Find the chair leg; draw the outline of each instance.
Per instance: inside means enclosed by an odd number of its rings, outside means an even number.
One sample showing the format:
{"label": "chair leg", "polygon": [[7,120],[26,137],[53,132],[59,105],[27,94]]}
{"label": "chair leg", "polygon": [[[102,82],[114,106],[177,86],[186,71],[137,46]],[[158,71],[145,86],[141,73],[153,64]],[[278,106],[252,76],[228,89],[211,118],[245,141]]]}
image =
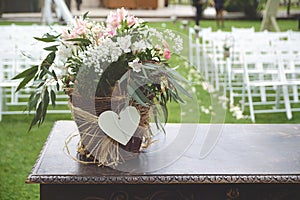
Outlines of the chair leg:
{"label": "chair leg", "polygon": [[215,86],[217,91],[219,91],[220,87],[219,84],[219,68],[218,64],[215,64]]}
{"label": "chair leg", "polygon": [[189,60],[192,65],[194,65],[193,56],[193,47],[194,49],[193,45],[192,40],[193,39],[189,38]]}
{"label": "chair leg", "polygon": [[291,107],[289,97],[288,88],[285,84],[284,86],[282,86],[284,101],[286,111],[286,115],[288,119],[291,119],[292,117]]}
{"label": "chair leg", "polygon": [[3,91],[1,86],[0,89],[0,123],[2,121],[2,117],[3,105]]}
{"label": "chair leg", "polygon": [[252,99],[251,90],[250,86],[247,86],[248,99],[250,112],[250,116],[253,123],[255,123],[255,122],[254,107]]}
{"label": "chair leg", "polygon": [[296,85],[294,86],[293,87],[293,98],[294,102],[299,102],[299,100],[298,89]]}
{"label": "chair leg", "polygon": [[276,98],[275,102],[276,100],[276,106],[275,104],[276,109],[279,109],[280,103],[280,87],[276,86],[275,86],[276,94]]}
{"label": "chair leg", "polygon": [[196,53],[195,52],[196,56],[195,55],[196,59],[196,65],[198,70],[201,71],[200,62],[200,55],[201,57],[200,52],[200,46],[199,39],[197,39],[196,42],[196,51],[195,49]]}
{"label": "chair leg", "polygon": [[245,110],[246,97],[245,96],[246,91],[245,90],[245,85],[243,85],[242,90],[242,112],[246,111]]}
{"label": "chair leg", "polygon": [[203,52],[204,58],[204,68],[205,80],[208,81],[209,79],[208,65],[209,59],[208,61],[208,57],[206,53],[207,52]]}
{"label": "chair leg", "polygon": [[266,92],[265,87],[261,86],[263,87],[260,87],[261,100],[262,102],[266,102]]}

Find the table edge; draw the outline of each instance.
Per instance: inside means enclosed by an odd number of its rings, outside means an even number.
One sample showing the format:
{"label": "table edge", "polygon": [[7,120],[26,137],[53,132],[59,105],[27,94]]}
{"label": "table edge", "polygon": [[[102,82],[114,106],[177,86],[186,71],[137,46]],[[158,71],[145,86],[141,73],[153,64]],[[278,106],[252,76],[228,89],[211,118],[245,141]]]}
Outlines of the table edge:
{"label": "table edge", "polygon": [[[49,143],[48,142],[53,134],[53,130],[57,124],[66,121],[73,121],[71,120],[60,120],[55,122],[41,151],[40,152],[35,164],[32,169],[25,182],[25,183],[30,184],[236,184],[250,183],[253,184],[266,183],[283,184],[289,183],[296,184],[300,184],[300,174],[268,174],[264,175],[258,174],[190,174],[167,174],[169,175],[161,174],[149,175],[145,174],[139,175],[132,174],[118,175],[88,176],[72,175],[38,175],[34,172],[41,163],[41,159]],[[201,124],[204,125],[209,125],[207,124]]]}
{"label": "table edge", "polygon": [[277,184],[287,184],[285,183],[300,184],[300,174],[272,175],[179,175],[175,174],[173,175],[133,175],[115,176],[111,175],[107,176],[77,176],[43,175],[45,176],[37,175],[29,175],[27,183],[52,184],[234,184],[247,183],[256,184],[263,183],[268,184],[272,183]]}

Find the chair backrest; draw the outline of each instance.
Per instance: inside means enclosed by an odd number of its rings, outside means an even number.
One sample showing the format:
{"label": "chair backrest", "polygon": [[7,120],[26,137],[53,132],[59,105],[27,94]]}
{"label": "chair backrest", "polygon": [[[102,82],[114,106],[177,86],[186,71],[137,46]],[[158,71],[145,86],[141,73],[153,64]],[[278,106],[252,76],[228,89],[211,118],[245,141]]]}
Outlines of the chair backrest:
{"label": "chair backrest", "polygon": [[278,61],[275,54],[264,55],[262,54],[253,54],[249,55],[245,54],[243,59],[244,61],[244,74],[247,81],[248,82],[254,82],[252,81],[261,82],[268,82],[268,83],[281,81],[281,79],[280,75],[281,71],[278,64]]}

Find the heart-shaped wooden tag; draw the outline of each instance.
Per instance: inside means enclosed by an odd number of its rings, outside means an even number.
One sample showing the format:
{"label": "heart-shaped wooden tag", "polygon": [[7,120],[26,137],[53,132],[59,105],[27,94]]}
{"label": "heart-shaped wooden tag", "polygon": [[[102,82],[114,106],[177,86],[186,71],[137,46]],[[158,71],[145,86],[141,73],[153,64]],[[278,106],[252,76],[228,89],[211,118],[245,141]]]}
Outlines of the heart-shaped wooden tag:
{"label": "heart-shaped wooden tag", "polygon": [[116,113],[112,111],[106,111],[100,114],[98,120],[99,127],[110,137],[123,145],[126,145],[129,141],[138,127],[140,119],[140,115],[138,111],[135,107],[131,106],[127,107],[121,111],[119,115]]}

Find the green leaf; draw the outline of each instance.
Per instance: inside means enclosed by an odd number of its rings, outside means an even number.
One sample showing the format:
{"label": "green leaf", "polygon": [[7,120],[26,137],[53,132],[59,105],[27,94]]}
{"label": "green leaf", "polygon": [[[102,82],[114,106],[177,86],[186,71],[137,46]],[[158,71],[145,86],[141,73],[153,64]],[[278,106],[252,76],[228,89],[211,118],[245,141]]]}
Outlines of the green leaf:
{"label": "green leaf", "polygon": [[89,11],[88,11],[84,13],[83,15],[83,19],[84,21],[87,17],[89,13]]}
{"label": "green leaf", "polygon": [[58,49],[56,48],[60,45],[52,45],[54,46],[45,47],[44,50],[49,51],[57,51]]}
{"label": "green leaf", "polygon": [[169,75],[170,73],[173,77],[186,83],[189,83],[189,81],[187,80],[175,70],[174,69],[166,68],[166,69]]}
{"label": "green leaf", "polygon": [[136,88],[135,91],[134,91],[139,98],[140,99],[145,103],[147,103],[152,104],[152,103],[144,94],[139,88],[138,86],[142,86],[141,84],[137,85],[135,81],[131,79],[129,82],[130,87],[131,87],[133,91],[134,89],[132,88]]}
{"label": "green leaf", "polygon": [[49,97],[49,93],[47,89],[47,87],[46,87],[44,92],[42,102],[41,100],[42,104],[42,110],[41,115],[39,121],[39,125],[42,124],[45,118],[47,111],[48,106],[50,101]]}
{"label": "green leaf", "polygon": [[23,79],[18,86],[16,90],[16,92],[23,88],[34,78],[35,74],[33,73],[34,74],[30,74]]}
{"label": "green leaf", "polygon": [[55,81],[59,81],[58,80],[57,76],[54,70],[52,70],[52,76],[54,77]]}
{"label": "green leaf", "polygon": [[36,108],[37,103],[41,95],[40,93],[34,94],[36,93],[31,94],[35,97],[33,99],[33,97],[29,99],[32,99],[28,101],[28,103],[27,107],[29,112],[32,111],[33,108]]}
{"label": "green leaf", "polygon": [[145,63],[144,65],[143,63],[143,68],[152,70],[159,69],[159,66],[156,64],[149,63]]}
{"label": "green leaf", "polygon": [[130,96],[132,96],[134,100],[137,100],[135,101],[143,106],[148,107],[140,98],[136,93],[134,89],[129,85],[127,85],[128,92]]}
{"label": "green leaf", "polygon": [[158,110],[156,106],[154,106],[153,109],[153,113],[154,119],[157,129],[159,129],[159,125],[158,114]]}
{"label": "green leaf", "polygon": [[160,104],[162,110],[164,115],[164,119],[165,119],[164,123],[167,123],[168,119],[168,110],[166,104]]}
{"label": "green leaf", "polygon": [[[38,81],[33,83],[39,83],[39,85],[36,87],[39,88],[42,87],[45,84],[45,81]],[[40,82],[40,83],[39,82]]]}
{"label": "green leaf", "polygon": [[174,86],[174,87],[185,95],[191,98],[193,97],[179,84],[171,77],[170,76],[169,80]]}
{"label": "green leaf", "polygon": [[38,65],[34,65],[36,66],[32,66],[31,68],[25,70],[19,74],[12,78],[12,80],[14,80],[18,79],[23,78],[29,75],[34,74],[38,71]]}
{"label": "green leaf", "polygon": [[55,103],[56,99],[56,95],[55,92],[51,89],[51,102],[53,107],[57,106],[56,105]]}
{"label": "green leaf", "polygon": [[45,67],[46,69],[50,69],[49,68],[53,63],[55,59],[56,55],[55,52],[52,52],[48,54],[46,58],[45,58],[41,64],[41,67]]}
{"label": "green leaf", "polygon": [[34,39],[44,42],[52,42],[57,41],[51,38],[42,38],[34,37]]}
{"label": "green leaf", "polygon": [[170,96],[173,98],[170,98],[170,99],[174,98],[172,99],[177,103],[179,103],[179,101],[182,103],[184,103],[178,95],[172,92],[170,92]]}
{"label": "green leaf", "polygon": [[72,39],[68,39],[67,41],[81,42],[82,43],[86,45],[92,44],[91,43],[91,41],[87,39],[83,38],[74,38]]}
{"label": "green leaf", "polygon": [[31,122],[30,126],[28,130],[28,132],[31,130],[34,125],[36,125],[39,120],[41,114],[42,108],[42,102],[40,102],[36,110],[36,112]]}
{"label": "green leaf", "polygon": [[42,38],[38,37],[35,37],[33,38],[39,41],[46,42],[53,42],[57,41],[57,38],[60,37],[61,34],[54,36],[56,35],[52,35],[48,33],[43,37]]}
{"label": "green leaf", "polygon": [[45,71],[43,72],[49,75],[53,76],[53,73],[48,70],[47,68],[43,66],[42,69],[42,71]]}

